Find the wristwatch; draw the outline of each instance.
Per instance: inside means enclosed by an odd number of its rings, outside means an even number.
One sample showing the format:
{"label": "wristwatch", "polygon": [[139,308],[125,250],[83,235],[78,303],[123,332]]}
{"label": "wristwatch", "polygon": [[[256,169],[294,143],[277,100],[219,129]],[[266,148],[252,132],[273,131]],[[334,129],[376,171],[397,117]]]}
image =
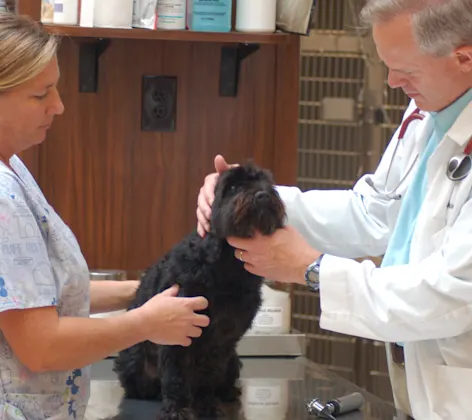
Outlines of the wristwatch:
{"label": "wristwatch", "polygon": [[321,254],[316,261],[309,265],[305,273],[305,280],[307,285],[310,290],[314,292],[318,292],[319,290],[320,267],[322,258],[323,258],[324,254]]}

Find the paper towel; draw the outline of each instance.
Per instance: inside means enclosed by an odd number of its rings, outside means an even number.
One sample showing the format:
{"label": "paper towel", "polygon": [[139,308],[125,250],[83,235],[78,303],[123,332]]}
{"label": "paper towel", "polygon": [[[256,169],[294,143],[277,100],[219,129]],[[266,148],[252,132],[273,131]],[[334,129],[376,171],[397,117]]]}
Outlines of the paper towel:
{"label": "paper towel", "polygon": [[156,12],[157,0],[134,0],[133,15],[133,27],[139,28],[152,29],[156,29]]}

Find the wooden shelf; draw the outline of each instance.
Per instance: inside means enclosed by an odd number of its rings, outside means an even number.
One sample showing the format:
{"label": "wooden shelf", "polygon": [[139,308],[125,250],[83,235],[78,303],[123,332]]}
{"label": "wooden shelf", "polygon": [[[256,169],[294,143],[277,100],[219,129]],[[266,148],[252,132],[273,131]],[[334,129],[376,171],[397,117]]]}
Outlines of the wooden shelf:
{"label": "wooden shelf", "polygon": [[173,41],[207,42],[257,44],[284,44],[289,42],[290,34],[284,33],[270,33],[264,34],[258,33],[254,34],[250,33],[233,32],[225,33],[164,30],[153,30],[130,28],[132,29],[122,29],[72,26],[49,24],[44,24],[49,32],[65,36],[87,38],[100,38],[111,39],[115,38],[126,39],[156,40]]}

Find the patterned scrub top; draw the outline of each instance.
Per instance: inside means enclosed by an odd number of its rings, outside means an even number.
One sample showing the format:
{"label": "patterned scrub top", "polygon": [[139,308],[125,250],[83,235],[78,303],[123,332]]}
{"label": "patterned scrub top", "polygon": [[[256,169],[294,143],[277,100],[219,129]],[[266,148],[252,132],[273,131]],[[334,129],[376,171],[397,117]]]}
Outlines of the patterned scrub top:
{"label": "patterned scrub top", "polygon": [[[89,293],[89,271],[75,236],[47,202],[39,187],[26,167],[16,155],[9,162],[14,171],[0,162],[0,311],[55,306],[59,316],[89,317],[90,300]],[[33,373],[18,361],[0,329],[0,420],[39,420],[48,419],[59,420],[82,420],[89,397],[90,367],[82,367],[66,372]],[[30,347],[34,352],[34,342]]]}

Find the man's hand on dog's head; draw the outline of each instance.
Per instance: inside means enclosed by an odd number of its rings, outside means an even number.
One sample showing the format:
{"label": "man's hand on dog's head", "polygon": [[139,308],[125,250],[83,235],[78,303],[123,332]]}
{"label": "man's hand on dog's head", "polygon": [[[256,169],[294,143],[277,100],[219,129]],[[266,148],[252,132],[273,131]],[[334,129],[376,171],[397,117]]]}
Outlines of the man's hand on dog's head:
{"label": "man's hand on dog's head", "polygon": [[179,287],[175,285],[152,298],[135,311],[141,311],[141,315],[145,318],[143,321],[144,326],[148,329],[146,339],[157,344],[189,346],[192,338],[197,338],[201,336],[203,328],[208,326],[210,321],[208,316],[196,313],[205,309],[209,306],[206,298],[202,297],[177,297]]}
{"label": "man's hand on dog's head", "polygon": [[197,230],[200,236],[204,237],[206,233],[210,230],[211,206],[214,200],[214,191],[219,176],[230,168],[238,166],[237,164],[228,164],[222,155],[216,155],[214,162],[216,172],[206,176],[203,187],[201,187],[197,202],[197,208],[196,212],[197,218]]}

